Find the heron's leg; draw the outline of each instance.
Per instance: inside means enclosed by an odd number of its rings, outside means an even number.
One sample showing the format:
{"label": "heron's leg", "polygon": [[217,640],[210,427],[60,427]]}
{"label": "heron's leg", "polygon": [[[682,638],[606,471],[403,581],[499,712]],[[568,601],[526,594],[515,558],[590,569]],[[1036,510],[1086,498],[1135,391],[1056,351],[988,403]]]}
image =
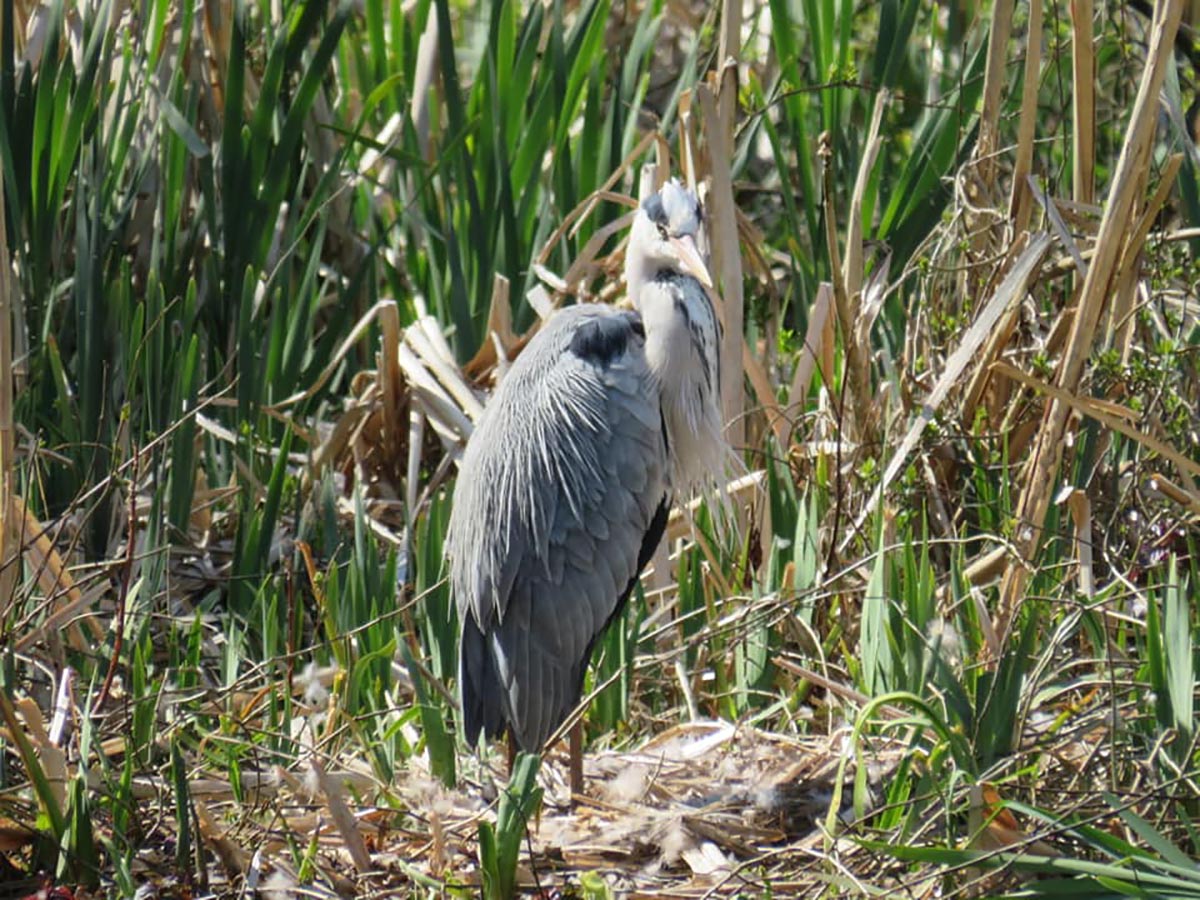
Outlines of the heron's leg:
{"label": "heron's leg", "polygon": [[569,730],[569,784],[572,797],[583,794],[584,785],[582,752],[583,750],[582,717],[579,717]]}

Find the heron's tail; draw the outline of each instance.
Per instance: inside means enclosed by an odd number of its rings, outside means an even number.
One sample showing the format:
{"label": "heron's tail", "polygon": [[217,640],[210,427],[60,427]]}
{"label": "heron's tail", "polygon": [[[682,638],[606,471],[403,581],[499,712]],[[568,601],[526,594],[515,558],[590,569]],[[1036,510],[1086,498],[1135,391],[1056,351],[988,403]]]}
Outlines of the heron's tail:
{"label": "heron's tail", "polygon": [[484,636],[471,615],[466,615],[464,622],[460,647],[459,676],[464,735],[469,746],[475,746],[482,731],[487,739],[497,738],[505,731],[504,704],[505,700],[501,692],[501,683],[494,661]]}

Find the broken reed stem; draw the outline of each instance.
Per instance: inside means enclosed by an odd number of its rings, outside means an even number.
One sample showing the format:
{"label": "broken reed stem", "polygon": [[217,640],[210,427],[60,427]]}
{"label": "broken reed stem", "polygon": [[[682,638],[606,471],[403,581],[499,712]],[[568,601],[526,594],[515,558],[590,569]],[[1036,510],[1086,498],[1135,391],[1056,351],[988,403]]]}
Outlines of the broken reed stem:
{"label": "broken reed stem", "polygon": [[1073,32],[1072,45],[1073,88],[1072,105],[1073,117],[1073,198],[1077,203],[1090,204],[1094,202],[1095,138],[1095,104],[1093,26],[1093,0],[1072,0],[1069,4]]}
{"label": "broken reed stem", "polygon": [[[742,21],[742,3],[738,0],[723,0],[721,15],[721,31],[719,47],[719,71],[723,70],[728,61],[736,61],[740,52],[740,36]],[[729,98],[731,112],[735,97]],[[734,133],[730,131],[726,137],[732,139]]]}
{"label": "broken reed stem", "polygon": [[1041,56],[1041,39],[1043,23],[1043,0],[1030,0],[1029,15],[1026,36],[1026,56],[1024,69],[1022,98],[1010,201],[1010,216],[1013,222],[1013,233],[1015,237],[1028,230],[1034,204],[1034,198],[1027,183],[1027,177],[1031,172],[1038,111],[1037,105]]}
{"label": "broken reed stem", "polygon": [[377,377],[380,383],[383,400],[382,412],[383,430],[383,442],[391,459],[398,460],[402,458],[403,439],[407,423],[402,421],[403,405],[402,397],[404,380],[399,365],[399,347],[401,339],[400,321],[396,305],[392,303],[380,311],[379,318],[382,333],[381,348],[377,358]]}
{"label": "broken reed stem", "polygon": [[731,158],[736,136],[737,99],[739,75],[738,68],[741,46],[742,10],[742,0],[723,0],[721,14],[721,28],[718,59],[714,86],[724,145],[728,154],[726,162]]}
{"label": "broken reed stem", "polygon": [[[701,110],[708,154],[711,181],[709,197],[710,226],[709,233],[713,255],[715,281],[719,284],[724,331],[720,350],[721,404],[727,441],[736,449],[745,444],[743,344],[744,303],[741,260],[731,173],[731,157],[727,124],[721,118],[722,102],[707,85],[700,84],[695,95]],[[728,65],[720,73],[719,92],[736,95],[736,66]]]}
{"label": "broken reed stem", "polygon": [[1183,162],[1183,154],[1176,153],[1170,156],[1161,170],[1159,186],[1141,214],[1138,222],[1131,230],[1127,246],[1131,251],[1136,247],[1136,252],[1125,252],[1119,266],[1115,299],[1111,305],[1105,328],[1105,347],[1119,349],[1123,365],[1128,363],[1131,347],[1135,319],[1133,315],[1135,288],[1139,270],[1139,257],[1149,233],[1176,184],[1176,178]]}
{"label": "broken reed stem", "polygon": [[832,145],[831,137],[827,131],[819,135],[817,154],[821,164],[822,174],[824,219],[826,224],[826,241],[836,308],[840,327],[845,341],[849,344],[853,329],[854,316],[850,307],[850,302],[842,272],[843,268],[837,236],[837,218],[833,200]]}
{"label": "broken reed stem", "polygon": [[758,404],[765,414],[768,426],[774,435],[779,447],[786,447],[789,434],[789,425],[780,408],[766,369],[755,354],[749,342],[743,338],[743,361],[744,371],[752,389]]}
{"label": "broken reed stem", "polygon": [[[838,241],[838,220],[834,201],[833,153],[830,135],[826,132],[819,135],[817,152],[822,167],[823,203],[826,232],[826,242],[837,317],[845,351],[846,375],[854,413],[852,419],[856,424],[859,443],[870,444],[873,440],[870,430],[875,405],[870,393],[869,351],[860,346],[856,338],[857,298],[848,293]],[[847,417],[843,408],[841,417],[844,423]]]}
{"label": "broken reed stem", "polygon": [[439,62],[438,57],[439,36],[438,31],[438,18],[436,14],[429,14],[418,44],[417,56],[410,107],[410,115],[419,148],[423,159],[430,160],[430,88],[435,84]]}
{"label": "broken reed stem", "polygon": [[843,275],[848,297],[855,298],[861,291],[864,275],[864,231],[862,221],[862,207],[867,186],[882,144],[879,134],[883,113],[891,98],[891,92],[885,88],[877,94],[861,161],[854,186],[846,230],[846,252]]}
{"label": "broken reed stem", "polygon": [[[682,176],[690,189],[699,196],[698,185],[699,174],[697,168],[697,145],[695,127],[695,118],[692,112],[694,90],[683,91],[680,98],[678,110],[678,139],[680,150],[680,158],[679,163]],[[661,144],[659,158],[662,159]]]}
{"label": "broken reed stem", "polygon": [[975,157],[978,162],[977,173],[983,188],[990,194],[992,190],[996,164],[995,155],[999,145],[998,135],[999,119],[1003,90],[1006,82],[1007,48],[1011,33],[1014,4],[1013,0],[997,0],[994,7],[992,23],[989,33],[988,54],[984,82],[982,111],[980,117],[979,134]]}
{"label": "broken reed stem", "polygon": [[832,319],[833,293],[831,284],[824,282],[819,285],[809,313],[808,325],[802,352],[796,365],[794,376],[787,397],[787,408],[790,416],[805,403],[812,377],[818,366],[822,364],[822,380],[827,384],[832,382],[831,369],[824,367],[826,352],[824,345],[827,335],[832,336],[832,327],[827,331],[826,326]]}
{"label": "broken reed stem", "polygon": [[[961,405],[960,420],[965,428],[971,428],[974,421],[976,410],[983,399],[985,390],[994,377],[989,363],[998,358],[1008,344],[1016,327],[1020,310],[1019,299],[1004,310],[988,337],[963,396]],[[1029,237],[1027,232],[1021,231],[1016,234],[1003,265],[1005,268],[1022,253],[1027,245]]]}
{"label": "broken reed stem", "polygon": [[[1056,387],[1072,394],[1076,393],[1114,275],[1122,256],[1138,252],[1128,228],[1138,196],[1139,174],[1144,170],[1155,135],[1158,99],[1168,65],[1173,64],[1173,44],[1183,5],[1172,0],[1158,0],[1155,9],[1146,63],[1096,240],[1096,252],[1085,278],[1070,333],[1055,379]],[[1025,476],[1017,511],[1018,533],[1014,542],[1019,554],[1009,564],[1002,582],[996,620],[997,631],[1005,642],[1022,600],[1030,568],[1041,539],[1042,528],[1054,489],[1054,481],[1061,462],[1065,427],[1071,406],[1055,397],[1047,405]]]}

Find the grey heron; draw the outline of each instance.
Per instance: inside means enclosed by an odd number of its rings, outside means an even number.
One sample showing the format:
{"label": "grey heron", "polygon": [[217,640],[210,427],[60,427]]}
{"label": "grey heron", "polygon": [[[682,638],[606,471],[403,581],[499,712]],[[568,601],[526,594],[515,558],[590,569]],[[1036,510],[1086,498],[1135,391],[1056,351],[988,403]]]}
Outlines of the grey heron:
{"label": "grey heron", "polygon": [[[469,744],[507,732],[521,749],[537,753],[578,703],[593,644],[623,607],[663,535],[671,503],[706,487],[722,468],[727,452],[720,415],[719,322],[704,285],[712,285],[696,243],[702,211],[694,193],[672,180],[638,206],[627,247],[625,273],[634,312],[585,303],[557,311],[523,350],[493,395],[465,449],[456,485],[447,540],[451,584],[461,625],[459,678],[464,732]],[[583,789],[578,743],[572,740],[571,790]]]}

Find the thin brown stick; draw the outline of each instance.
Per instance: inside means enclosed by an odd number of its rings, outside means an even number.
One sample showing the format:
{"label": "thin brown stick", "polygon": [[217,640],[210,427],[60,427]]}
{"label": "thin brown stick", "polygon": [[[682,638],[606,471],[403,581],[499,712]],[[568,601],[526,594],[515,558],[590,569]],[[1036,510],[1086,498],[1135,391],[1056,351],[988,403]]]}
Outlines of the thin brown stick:
{"label": "thin brown stick", "polygon": [[583,760],[583,750],[582,719],[578,719],[571,728],[569,732],[569,786],[572,797],[582,795],[584,791]]}

